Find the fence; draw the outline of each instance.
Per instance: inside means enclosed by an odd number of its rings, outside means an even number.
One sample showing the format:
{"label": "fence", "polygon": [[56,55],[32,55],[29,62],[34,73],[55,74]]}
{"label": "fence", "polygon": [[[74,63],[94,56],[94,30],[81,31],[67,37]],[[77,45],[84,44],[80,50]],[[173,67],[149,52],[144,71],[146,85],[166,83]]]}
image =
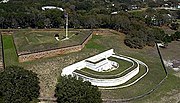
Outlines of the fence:
{"label": "fence", "polygon": [[121,99],[103,99],[103,102],[106,103],[112,103],[127,102],[131,101],[145,97],[149,95],[159,88],[162,84],[164,81],[165,83],[165,81],[168,77],[168,72],[164,64],[161,53],[158,47],[157,43],[155,43],[156,45],[157,50],[160,57],[161,62],[165,73],[166,75],[159,83],[150,90],[145,93],[131,98]]}

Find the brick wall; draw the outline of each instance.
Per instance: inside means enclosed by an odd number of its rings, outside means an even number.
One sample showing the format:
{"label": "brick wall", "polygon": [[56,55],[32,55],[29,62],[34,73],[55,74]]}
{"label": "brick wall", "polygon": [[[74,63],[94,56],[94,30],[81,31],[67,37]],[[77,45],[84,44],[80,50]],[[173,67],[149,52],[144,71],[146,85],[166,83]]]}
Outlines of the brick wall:
{"label": "brick wall", "polygon": [[68,47],[57,49],[45,51],[35,53],[25,54],[19,55],[19,62],[22,62],[34,60],[42,58],[51,57],[62,54],[68,54],[66,53],[76,52],[82,50],[87,42],[92,38],[92,33],[89,37],[84,40],[82,44],[74,46]]}
{"label": "brick wall", "polygon": [[43,58],[55,56],[60,54],[64,54],[73,52],[80,51],[82,48],[82,46],[80,45],[76,46],[70,47],[58,49],[53,50],[45,51],[34,53],[29,54],[19,55],[19,62],[31,61],[32,60]]}
{"label": "brick wall", "polygon": [[[114,30],[106,29],[96,29],[94,30],[93,30],[92,34],[87,38],[79,45],[74,46],[70,47],[67,47],[58,49],[43,51],[37,52],[35,53],[21,54],[18,55],[19,62],[22,62],[34,60],[42,58],[50,57],[62,54],[68,54],[66,53],[76,52],[82,50],[87,43],[92,37],[92,35],[98,35],[111,34],[112,30],[114,33]],[[4,34],[13,34],[13,31],[6,31],[4,32],[2,33]],[[43,31],[41,30],[36,30],[37,32],[39,31]],[[49,31],[51,31],[50,29]]]}

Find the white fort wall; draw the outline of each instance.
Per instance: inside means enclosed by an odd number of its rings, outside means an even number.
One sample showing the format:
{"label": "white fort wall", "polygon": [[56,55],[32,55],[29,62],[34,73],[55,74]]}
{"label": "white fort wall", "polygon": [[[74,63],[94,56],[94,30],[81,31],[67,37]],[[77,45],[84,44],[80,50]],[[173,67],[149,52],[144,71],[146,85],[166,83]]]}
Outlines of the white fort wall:
{"label": "white fort wall", "polygon": [[[86,61],[86,60],[90,61],[94,60],[95,61],[98,59],[108,58],[109,57],[114,54],[116,54],[112,51],[114,50],[112,49],[109,50],[94,56],[86,59],[82,61],[76,63],[64,68],[62,71],[61,75],[63,76],[66,75],[72,75],[73,71],[77,70],[75,69],[79,70],[86,67],[88,64],[88,68],[90,66]],[[91,67],[89,68],[91,68],[95,67],[93,66]]]}
{"label": "white fort wall", "polygon": [[67,67],[65,67],[62,71],[61,75],[63,76],[68,75],[72,75],[73,77],[73,71],[78,70],[79,70],[86,67],[86,65],[85,60],[78,62]]}
{"label": "white fort wall", "polygon": [[112,68],[111,61],[110,61],[106,59],[100,62],[95,64],[88,62],[86,62],[86,67],[95,71],[99,71],[100,72],[104,70],[109,70],[107,69]]}
{"label": "white fort wall", "polygon": [[[139,63],[135,61],[137,65],[137,66],[136,68],[125,75],[121,77],[112,79],[100,79],[89,77],[86,76],[78,73],[74,72],[73,73],[74,76],[78,76],[82,78],[86,81],[88,81],[92,83],[92,85],[103,86],[115,86],[120,85],[126,82],[132,78],[139,73]],[[120,58],[124,60],[124,59],[132,62],[132,60],[126,58],[113,55],[112,57]],[[129,68],[127,69],[129,69],[133,68],[131,67]],[[135,60],[132,58],[131,58],[131,59]]]}
{"label": "white fort wall", "polygon": [[[120,56],[114,55],[113,49],[107,51],[92,57],[87,59],[71,65],[67,67],[62,70],[62,74],[61,74],[62,76],[66,75],[70,75],[80,77],[84,79],[86,81],[88,81],[92,83],[92,85],[103,86],[115,86],[120,85],[127,82],[129,80],[139,73],[139,63],[142,64],[142,62],[136,59],[129,57],[124,56]],[[125,70],[125,71],[130,69],[135,66],[134,65],[135,63],[137,64],[135,68],[134,69],[123,76],[111,79],[100,79],[89,77],[79,73],[73,71],[77,70],[81,70],[83,68],[87,67],[86,60],[95,60],[96,62],[96,58],[103,59],[101,58],[106,58],[110,57],[110,56],[121,59],[122,60],[124,60],[132,63],[133,65]],[[119,74],[121,74],[120,72]]]}
{"label": "white fort wall", "polygon": [[138,75],[139,70],[139,66],[137,67],[133,70],[127,74],[121,77],[112,79],[100,79],[88,77],[84,75],[74,72],[72,73],[76,76],[78,76],[82,78],[86,81],[88,81],[92,83],[92,85],[103,86],[115,86],[120,85],[126,82],[136,75],[137,73]]}

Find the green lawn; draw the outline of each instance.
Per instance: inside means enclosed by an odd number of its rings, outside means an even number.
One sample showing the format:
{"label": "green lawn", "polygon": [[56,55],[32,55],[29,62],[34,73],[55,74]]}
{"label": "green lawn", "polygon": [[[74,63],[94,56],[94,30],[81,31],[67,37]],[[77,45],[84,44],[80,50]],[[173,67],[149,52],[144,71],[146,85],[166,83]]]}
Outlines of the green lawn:
{"label": "green lawn", "polygon": [[[118,87],[127,85],[131,83],[132,83],[139,78],[145,73],[146,73],[147,68],[146,70],[145,66],[140,65],[140,70],[138,74],[129,80],[125,83],[117,86],[115,86],[113,87]],[[105,88],[110,88],[108,87],[102,87]],[[120,95],[122,94],[118,94],[116,95]]]}
{"label": "green lawn", "polygon": [[[102,92],[102,98],[108,98],[110,99],[117,98],[119,99],[133,97],[142,94],[150,90],[160,82],[165,76],[165,74],[160,61],[159,56],[155,47],[146,47],[140,50],[138,49],[132,49],[124,45],[124,39],[125,35],[121,34],[117,35],[112,33],[113,34],[103,35],[99,35],[97,36],[93,35],[93,38],[88,43],[82,51],[77,52],[58,56],[49,58],[41,59],[29,62],[22,63],[18,63],[18,61],[15,49],[13,44],[13,40],[11,35],[3,35],[4,50],[5,56],[5,60],[6,66],[11,65],[20,65],[24,67],[24,68],[28,70],[32,70],[33,72],[37,73],[40,80],[40,96],[43,97],[53,97],[54,93],[55,86],[57,82],[57,78],[60,74],[63,68],[78,61],[80,61],[84,59],[94,55],[102,52],[105,50],[112,48],[114,49],[116,54],[120,54],[132,57],[138,59],[142,61],[148,65],[150,69],[148,74],[142,79],[134,85],[127,88],[112,90],[101,90]],[[137,100],[137,103],[151,102],[152,103],[155,101],[160,101],[159,99],[169,96],[169,93],[175,93],[172,91],[177,91],[177,93],[180,93],[180,85],[176,85],[180,83],[180,78],[171,74],[170,74],[168,78],[158,90],[151,94],[147,97]],[[172,51],[176,54],[178,50],[174,51]],[[166,55],[173,54],[174,53],[170,53]],[[178,47],[173,47],[176,48]]]}
{"label": "green lawn", "polygon": [[5,66],[16,65],[20,64],[18,63],[18,59],[15,48],[13,41],[13,37],[10,35],[3,35],[2,38],[3,38],[4,50],[4,56]]}
{"label": "green lawn", "polygon": [[[80,70],[75,70],[76,73],[79,73],[84,75],[90,77],[101,79],[111,79],[121,77],[125,75],[136,68],[137,67],[137,63],[135,62],[133,67],[132,67],[131,67],[131,63],[130,63],[126,61],[125,62],[123,61],[122,63],[122,60],[117,60],[117,58],[114,58],[110,57],[111,60],[114,60],[118,62],[119,64],[120,65],[121,65],[119,68],[110,72],[98,72],[91,70],[87,68],[84,68]],[[132,68],[128,69],[130,67]],[[124,71],[125,70],[127,71]],[[123,71],[125,72],[122,72]]]}
{"label": "green lawn", "polygon": [[144,74],[147,72],[147,68],[145,66],[141,65],[140,66],[140,70],[138,74],[125,83],[122,85],[126,85],[133,82],[139,78]]}
{"label": "green lawn", "polygon": [[151,94],[143,98],[135,100],[135,101],[132,102],[134,103],[153,103],[151,102],[158,103],[179,103],[180,101],[179,95],[180,91],[180,79],[175,76],[171,74],[169,74],[167,80],[166,78],[165,82],[163,82],[161,86]]}
{"label": "green lawn", "polygon": [[[63,41],[61,41],[65,36],[65,32],[63,31],[42,31],[26,30],[22,30],[20,31],[16,31],[13,36],[14,38],[14,39],[18,54],[22,54],[28,52],[34,52],[46,50],[51,49],[60,48],[68,46],[77,45],[81,44],[89,35],[91,31],[89,30],[75,31],[70,31],[68,32],[68,36],[70,39]],[[57,41],[54,37],[56,33],[57,35],[58,33],[60,41]]]}
{"label": "green lawn", "polygon": [[165,77],[165,74],[161,65],[160,61],[157,59],[153,59],[152,57],[152,60],[158,62],[156,63],[150,64],[150,62],[143,61],[149,66],[149,70],[150,69],[148,74],[134,85],[130,86],[131,87],[115,90],[103,90],[103,95],[101,95],[105,98],[109,98],[109,95],[111,95],[110,99],[111,98],[117,98],[121,97],[123,99],[129,98],[140,95],[150,90],[158,84],[161,80],[162,79]]}
{"label": "green lawn", "polygon": [[105,51],[107,48],[104,46],[98,43],[100,42],[99,39],[103,36],[98,35],[94,35],[90,41],[86,44],[86,48],[89,49],[96,49],[101,51]]}

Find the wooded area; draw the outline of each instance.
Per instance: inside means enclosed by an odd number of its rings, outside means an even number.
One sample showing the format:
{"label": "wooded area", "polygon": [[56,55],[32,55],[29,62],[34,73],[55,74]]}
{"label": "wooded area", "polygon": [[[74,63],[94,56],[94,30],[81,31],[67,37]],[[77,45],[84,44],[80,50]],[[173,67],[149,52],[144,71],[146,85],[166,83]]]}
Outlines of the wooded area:
{"label": "wooded area", "polygon": [[[161,29],[153,26],[158,26],[169,25],[173,29],[177,29],[179,26],[179,24],[175,23],[176,19],[180,18],[180,10],[176,11],[163,10],[159,9],[156,10],[148,7],[157,7],[167,3],[172,6],[175,6],[179,3],[175,0],[169,0],[168,2],[162,1],[154,2],[151,0],[145,0],[144,2],[140,0],[135,1],[127,0],[97,0],[99,1],[93,0],[64,0],[60,1],[56,0],[47,1],[41,0],[31,0],[29,1],[17,0],[10,1],[7,3],[0,3],[0,28],[6,28],[4,29],[11,28],[64,28],[65,24],[65,19],[64,12],[55,9],[47,10],[42,10],[42,6],[54,6],[59,7],[65,9],[69,16],[69,28],[86,28],[90,29],[99,28],[108,28],[123,32],[128,35],[125,40],[125,44],[133,48],[141,48],[147,45],[154,45],[154,41],[160,40],[161,41],[163,40],[165,33]],[[135,5],[138,9],[146,7],[147,9],[144,11],[128,12],[134,8],[131,7]]]}

